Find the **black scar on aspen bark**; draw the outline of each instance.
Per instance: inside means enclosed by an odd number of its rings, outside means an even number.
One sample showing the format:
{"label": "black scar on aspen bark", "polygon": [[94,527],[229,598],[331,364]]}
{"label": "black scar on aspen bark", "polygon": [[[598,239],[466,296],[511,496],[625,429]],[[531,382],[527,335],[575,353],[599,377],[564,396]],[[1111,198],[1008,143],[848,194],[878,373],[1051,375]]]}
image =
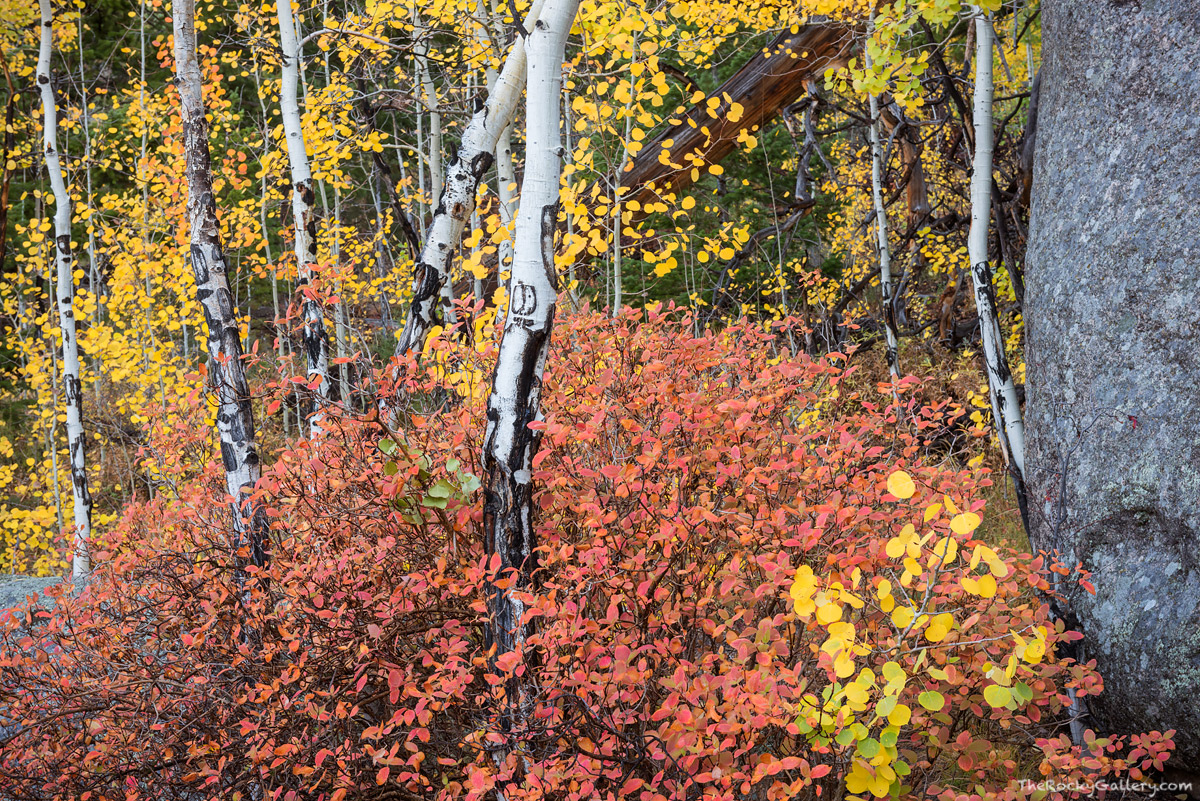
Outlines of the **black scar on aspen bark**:
{"label": "black scar on aspen bark", "polygon": [[494,155],[489,152],[480,152],[473,157],[470,164],[470,171],[472,175],[477,181],[482,178],[491,167],[494,161]]}
{"label": "black scar on aspen bark", "polygon": [[[987,262],[981,262],[973,267],[976,278],[976,282],[979,287],[979,297],[977,297],[977,307],[980,307],[980,300],[986,302],[995,315],[997,307],[992,280],[992,273]],[[1006,359],[1000,358],[994,367],[997,375],[1001,382],[1005,383],[1012,377],[1008,368]],[[1003,355],[1004,342],[998,342],[997,347]]]}
{"label": "black scar on aspen bark", "polygon": [[70,237],[68,233],[57,237],[56,242],[59,252],[65,256],[70,256]]}
{"label": "black scar on aspen bark", "polygon": [[195,280],[198,285],[208,283],[210,276],[205,255],[203,250],[200,246],[194,245],[191,248],[191,253],[193,269],[195,276]]}
{"label": "black scar on aspen bark", "polygon": [[553,246],[555,229],[558,213],[560,206],[560,202],[556,202],[543,207],[540,221],[542,242],[542,260],[547,279],[551,287],[557,292],[558,286],[557,273],[554,266],[554,250]]}
{"label": "black scar on aspen bark", "polygon": [[222,440],[220,447],[223,465],[226,471],[230,472],[237,468],[237,463],[236,456],[230,444]]}

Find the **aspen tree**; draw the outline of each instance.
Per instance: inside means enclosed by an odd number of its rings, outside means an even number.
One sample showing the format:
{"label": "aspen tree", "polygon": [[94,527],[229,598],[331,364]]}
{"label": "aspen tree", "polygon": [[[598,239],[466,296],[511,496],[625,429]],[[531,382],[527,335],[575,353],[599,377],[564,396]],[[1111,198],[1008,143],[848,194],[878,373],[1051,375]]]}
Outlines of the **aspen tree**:
{"label": "aspen tree", "polygon": [[53,251],[57,268],[57,305],[62,343],[63,390],[66,415],[66,428],[72,484],[74,525],[72,571],[75,581],[85,579],[90,572],[91,501],[86,470],[86,443],[82,420],[82,390],[78,344],[74,312],[74,266],[71,245],[71,205],[57,147],[57,109],[51,77],[53,15],[50,0],[40,0],[41,26],[37,78],[42,98],[44,122],[43,150],[47,170],[55,200],[54,228],[55,240]]}
{"label": "aspen tree", "polygon": [[313,431],[319,430],[319,408],[329,393],[328,378],[329,344],[320,301],[311,294],[312,268],[317,258],[316,224],[313,212],[315,197],[297,95],[300,78],[299,44],[290,0],[277,0],[277,12],[282,48],[282,60],[280,105],[291,174],[294,237],[298,282],[304,318],[303,335],[308,381],[315,386],[318,409],[312,420]]}
{"label": "aspen tree", "polygon": [[[411,307],[397,346],[397,354],[420,349],[429,331],[435,323],[435,309],[443,287],[449,279],[451,262],[474,204],[479,184],[494,160],[495,151],[504,129],[510,125],[525,81],[526,49],[524,38],[519,36],[513,43],[502,69],[488,89],[488,100],[471,116],[456,154],[445,170],[444,184],[430,224],[422,252],[414,269]],[[527,13],[523,29],[529,31],[539,17],[544,0],[533,0]]]}
{"label": "aspen tree", "polygon": [[[529,425],[541,420],[540,394],[554,320],[558,290],[554,245],[561,175],[560,98],[565,44],[578,7],[578,0],[551,0],[528,34],[529,69],[526,127],[527,156],[515,234],[516,244],[508,291],[509,303],[487,410],[488,421],[483,445],[485,550],[499,557],[500,571],[510,580],[505,590],[493,585],[487,588],[489,612],[486,646],[498,656],[524,649],[529,633],[521,600],[514,594],[530,589],[536,564],[533,499],[532,463],[542,436]],[[518,730],[531,710],[533,692],[526,679],[514,676],[506,686],[505,709],[500,713],[505,734]]]}
{"label": "aspen tree", "polygon": [[180,98],[188,190],[189,251],[198,296],[207,320],[208,379],[217,397],[216,427],[233,517],[236,551],[246,549],[249,562],[260,567],[266,562],[267,521],[263,509],[250,498],[261,471],[252,406],[245,374],[239,324],[229,287],[226,262],[217,217],[203,91],[203,80],[196,54],[195,11],[194,0],[175,0],[172,9],[177,82]]}
{"label": "aspen tree", "polygon": [[970,187],[971,207],[971,223],[968,238],[968,251],[992,409],[998,438],[1008,464],[1024,514],[1024,434],[1022,416],[1014,382],[1006,358],[1004,340],[999,325],[988,252],[991,196],[993,145],[993,34],[990,20],[976,7],[976,80],[973,115],[975,149]]}
{"label": "aspen tree", "polygon": [[[891,262],[887,219],[882,190],[883,156],[880,138],[880,112],[878,98],[874,93],[869,95],[871,156],[872,162],[872,188],[873,206],[876,220],[877,246],[880,270],[881,298],[884,314],[884,324],[886,344],[886,361],[893,381],[899,380],[898,342],[892,293]],[[871,65],[870,48],[864,48],[865,63],[869,71]],[[874,32],[874,15],[872,14],[868,30]]]}

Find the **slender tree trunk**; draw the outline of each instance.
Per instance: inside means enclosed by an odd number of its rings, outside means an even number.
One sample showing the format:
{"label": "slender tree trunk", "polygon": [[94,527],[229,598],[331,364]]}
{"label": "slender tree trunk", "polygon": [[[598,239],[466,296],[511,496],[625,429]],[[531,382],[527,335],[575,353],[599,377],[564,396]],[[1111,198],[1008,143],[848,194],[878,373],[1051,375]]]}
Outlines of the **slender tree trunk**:
{"label": "slender tree trunk", "polygon": [[7,255],[9,198],[11,178],[14,170],[9,169],[10,156],[15,145],[14,116],[17,97],[17,92],[12,80],[8,64],[2,52],[0,52],[0,68],[3,72],[7,90],[4,119],[3,150],[0,156],[2,175],[0,179],[0,274],[4,269]]}
{"label": "slender tree trunk", "polygon": [[302,119],[297,97],[299,81],[299,46],[290,0],[276,0],[282,50],[282,79],[280,106],[291,173],[294,236],[299,288],[304,317],[303,336],[309,383],[315,383],[318,411],[312,416],[313,431],[319,430],[320,408],[329,391],[328,378],[329,342],[324,322],[322,304],[312,293],[312,271],[317,254],[316,221],[313,212],[315,196],[302,125]]}
{"label": "slender tree trunk", "polygon": [[[419,351],[429,330],[436,322],[437,300],[449,276],[451,262],[474,204],[478,185],[492,164],[496,147],[502,133],[511,123],[525,80],[526,50],[524,38],[518,38],[514,42],[494,85],[488,86],[488,99],[471,117],[455,157],[447,167],[444,186],[431,221],[420,259],[415,266],[411,307],[398,343],[397,352]],[[529,30],[539,16],[544,0],[533,0],[526,17],[525,30]]]}
{"label": "slender tree trunk", "polygon": [[987,377],[996,431],[1012,476],[1023,519],[1025,515],[1024,431],[1021,412],[1014,382],[1007,363],[1004,338],[999,325],[988,252],[992,175],[993,135],[992,105],[993,101],[993,35],[990,20],[976,7],[976,81],[974,103],[975,150],[971,183],[971,223],[968,239],[968,249]]}
{"label": "slender tree trunk", "polygon": [[172,12],[174,30],[177,83],[180,95],[187,177],[190,251],[198,298],[204,310],[208,332],[208,379],[216,393],[218,404],[216,427],[231,505],[239,562],[262,566],[266,563],[267,521],[263,510],[250,497],[262,470],[255,438],[256,432],[248,385],[245,375],[239,325],[227,278],[227,268],[216,212],[205,109],[202,92],[203,81],[195,51],[194,0],[174,0]]}
{"label": "slender tree trunk", "polygon": [[[541,420],[540,394],[553,326],[558,284],[554,258],[554,237],[559,206],[561,166],[559,97],[566,40],[578,7],[578,0],[548,0],[544,15],[537,19],[528,36],[529,64],[527,114],[527,159],[516,230],[516,247],[509,285],[509,305],[488,407],[482,462],[485,474],[485,551],[499,556],[500,569],[511,581],[507,588],[488,587],[489,620],[486,647],[495,646],[495,656],[523,651],[530,630],[524,618],[525,605],[517,594],[530,591],[536,566],[532,471],[532,461],[540,443],[541,433],[530,429],[529,424]],[[532,707],[532,690],[526,677],[513,677],[506,686],[506,706],[501,712],[502,730],[507,735],[520,730]]]}
{"label": "slender tree trunk", "polygon": [[57,267],[57,303],[62,341],[64,392],[66,412],[66,429],[72,479],[74,531],[73,546],[73,576],[77,581],[85,578],[90,572],[91,501],[86,472],[86,443],[82,420],[82,392],[79,355],[73,304],[75,290],[71,241],[71,206],[57,148],[57,112],[51,76],[52,37],[53,15],[50,0],[40,0],[41,22],[40,50],[37,66],[37,81],[40,87],[44,114],[44,157],[55,200],[55,259]]}
{"label": "slender tree trunk", "polygon": [[[417,64],[423,108],[429,115],[428,151],[427,160],[429,167],[431,198],[440,199],[443,191],[444,178],[442,164],[443,135],[440,106],[436,87],[429,69],[428,48],[424,35],[426,31],[417,24],[419,17],[416,7],[413,8],[414,30],[417,36],[414,48]],[[457,314],[454,306],[453,283],[448,276],[438,289],[441,299],[443,319],[447,325],[457,324]]]}
{"label": "slender tree trunk", "polygon": [[[881,301],[884,314],[884,323],[886,346],[886,359],[891,378],[895,381],[899,379],[898,350],[898,339],[892,295],[892,284],[890,250],[887,219],[882,190],[883,171],[885,167],[880,139],[880,116],[878,98],[874,95],[869,95],[870,118],[870,139],[872,162],[872,195],[876,222],[877,246],[880,269]],[[864,48],[865,59],[868,69],[871,64],[868,48]],[[874,15],[870,21],[868,37],[874,32]]]}

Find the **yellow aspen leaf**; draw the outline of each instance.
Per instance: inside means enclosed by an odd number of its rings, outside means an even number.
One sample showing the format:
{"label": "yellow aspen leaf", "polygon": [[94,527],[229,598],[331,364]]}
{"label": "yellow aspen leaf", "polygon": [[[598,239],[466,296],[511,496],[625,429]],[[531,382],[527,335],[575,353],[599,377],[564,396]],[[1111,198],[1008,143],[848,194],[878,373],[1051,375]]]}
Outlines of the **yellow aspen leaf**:
{"label": "yellow aspen leaf", "polygon": [[910,625],[914,618],[915,614],[911,607],[905,606],[898,606],[891,612],[891,619],[894,625],[899,629],[905,629]]}
{"label": "yellow aspen leaf", "polygon": [[939,502],[926,508],[923,517],[924,522],[928,522],[940,514],[942,506]]}

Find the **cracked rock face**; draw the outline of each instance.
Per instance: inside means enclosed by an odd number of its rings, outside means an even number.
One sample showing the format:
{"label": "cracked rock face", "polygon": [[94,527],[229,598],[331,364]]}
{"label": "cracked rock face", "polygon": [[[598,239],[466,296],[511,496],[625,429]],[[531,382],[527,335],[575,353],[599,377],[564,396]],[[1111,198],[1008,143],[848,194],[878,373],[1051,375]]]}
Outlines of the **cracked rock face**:
{"label": "cracked rock face", "polygon": [[1066,585],[1068,621],[1084,633],[1082,659],[1096,659],[1107,690],[1089,702],[1096,729],[1117,732],[1177,729],[1178,764],[1200,765],[1200,537],[1200,17],[1194,0],[1046,0],[1043,6],[1044,61],[1027,269],[1028,479],[1034,547],[1059,549],[1065,562],[1092,570],[1095,595]]}

